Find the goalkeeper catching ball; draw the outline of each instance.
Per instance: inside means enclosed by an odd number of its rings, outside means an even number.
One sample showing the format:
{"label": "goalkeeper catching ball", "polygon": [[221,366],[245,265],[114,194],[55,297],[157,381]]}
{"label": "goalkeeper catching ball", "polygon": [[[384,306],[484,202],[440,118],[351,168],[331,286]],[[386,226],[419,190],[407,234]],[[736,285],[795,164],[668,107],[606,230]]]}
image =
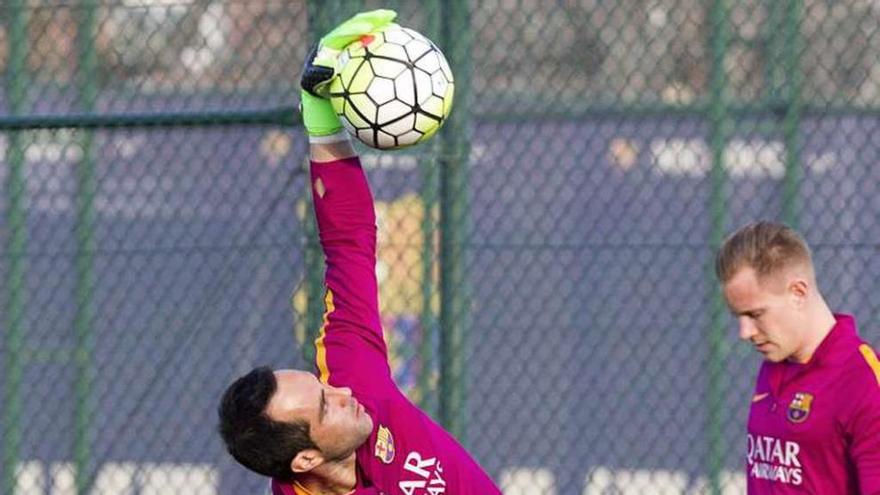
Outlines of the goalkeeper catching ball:
{"label": "goalkeeper catching ball", "polygon": [[337,70],[335,56],[351,42],[391,26],[396,13],[387,9],[358,14],[324,36],[306,61],[301,81],[303,122],[310,141],[311,184],[320,241],[326,259],[324,323],[315,342],[317,375],[306,371],[257,368],[235,381],[226,391],[219,406],[220,432],[230,454],[245,467],[272,478],[272,493],[288,495],[324,494],[489,495],[502,493],[461,445],[403,395],[392,379],[379,315],[376,275],[376,221],[372,195],[360,162],[326,95],[326,85]]}

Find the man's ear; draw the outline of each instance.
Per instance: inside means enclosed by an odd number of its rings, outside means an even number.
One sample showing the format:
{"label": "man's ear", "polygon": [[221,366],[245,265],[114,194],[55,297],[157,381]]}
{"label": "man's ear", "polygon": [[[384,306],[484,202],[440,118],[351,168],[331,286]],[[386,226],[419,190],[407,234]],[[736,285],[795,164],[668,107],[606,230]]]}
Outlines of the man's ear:
{"label": "man's ear", "polygon": [[807,296],[810,290],[810,286],[808,282],[804,279],[800,278],[796,278],[790,282],[788,287],[791,294],[796,297],[799,301],[803,301]]}
{"label": "man's ear", "polygon": [[291,470],[295,473],[303,473],[311,471],[325,462],[323,456],[319,450],[315,449],[305,449],[298,453],[291,462]]}

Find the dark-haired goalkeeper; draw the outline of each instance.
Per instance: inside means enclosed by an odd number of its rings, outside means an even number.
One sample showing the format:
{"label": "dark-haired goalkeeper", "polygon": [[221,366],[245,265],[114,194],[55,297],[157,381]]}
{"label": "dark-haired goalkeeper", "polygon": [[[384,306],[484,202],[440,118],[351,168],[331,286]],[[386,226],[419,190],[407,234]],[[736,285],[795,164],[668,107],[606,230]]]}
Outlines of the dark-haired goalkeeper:
{"label": "dark-haired goalkeeper", "polygon": [[301,82],[303,120],[310,139],[311,185],[320,238],[326,261],[325,319],[316,342],[317,375],[305,371],[258,368],[240,378],[227,389],[220,406],[220,432],[230,453],[247,468],[273,478],[272,493],[287,495],[325,494],[484,495],[501,494],[490,478],[455,439],[405,398],[392,380],[379,314],[376,276],[376,222],[372,195],[359,161],[328,100],[320,97],[333,73],[335,57],[343,47],[365,35],[386,29],[397,15],[387,9],[359,14],[327,34],[307,60]]}

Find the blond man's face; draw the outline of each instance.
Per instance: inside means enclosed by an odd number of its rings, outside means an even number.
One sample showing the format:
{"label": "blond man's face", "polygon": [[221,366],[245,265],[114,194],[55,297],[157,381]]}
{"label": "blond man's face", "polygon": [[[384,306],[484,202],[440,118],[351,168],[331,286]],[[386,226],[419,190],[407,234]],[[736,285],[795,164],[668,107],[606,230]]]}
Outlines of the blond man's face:
{"label": "blond man's face", "polygon": [[729,308],[738,323],[739,338],[752,344],[756,350],[770,362],[780,362],[788,359],[799,360],[801,350],[804,346],[803,311],[805,294],[800,290],[803,284],[798,284],[797,279],[786,274],[772,275],[761,281],[751,267],[743,267],[723,286],[723,293]]}

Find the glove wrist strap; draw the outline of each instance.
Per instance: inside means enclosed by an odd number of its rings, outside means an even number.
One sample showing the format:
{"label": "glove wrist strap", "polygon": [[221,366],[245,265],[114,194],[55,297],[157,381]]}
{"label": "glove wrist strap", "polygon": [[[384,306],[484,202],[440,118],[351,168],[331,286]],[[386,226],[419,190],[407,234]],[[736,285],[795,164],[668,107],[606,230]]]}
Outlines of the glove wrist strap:
{"label": "glove wrist strap", "polygon": [[343,130],[334,134],[328,135],[318,136],[310,135],[308,139],[311,144],[328,144],[349,141],[349,135],[347,131]]}

